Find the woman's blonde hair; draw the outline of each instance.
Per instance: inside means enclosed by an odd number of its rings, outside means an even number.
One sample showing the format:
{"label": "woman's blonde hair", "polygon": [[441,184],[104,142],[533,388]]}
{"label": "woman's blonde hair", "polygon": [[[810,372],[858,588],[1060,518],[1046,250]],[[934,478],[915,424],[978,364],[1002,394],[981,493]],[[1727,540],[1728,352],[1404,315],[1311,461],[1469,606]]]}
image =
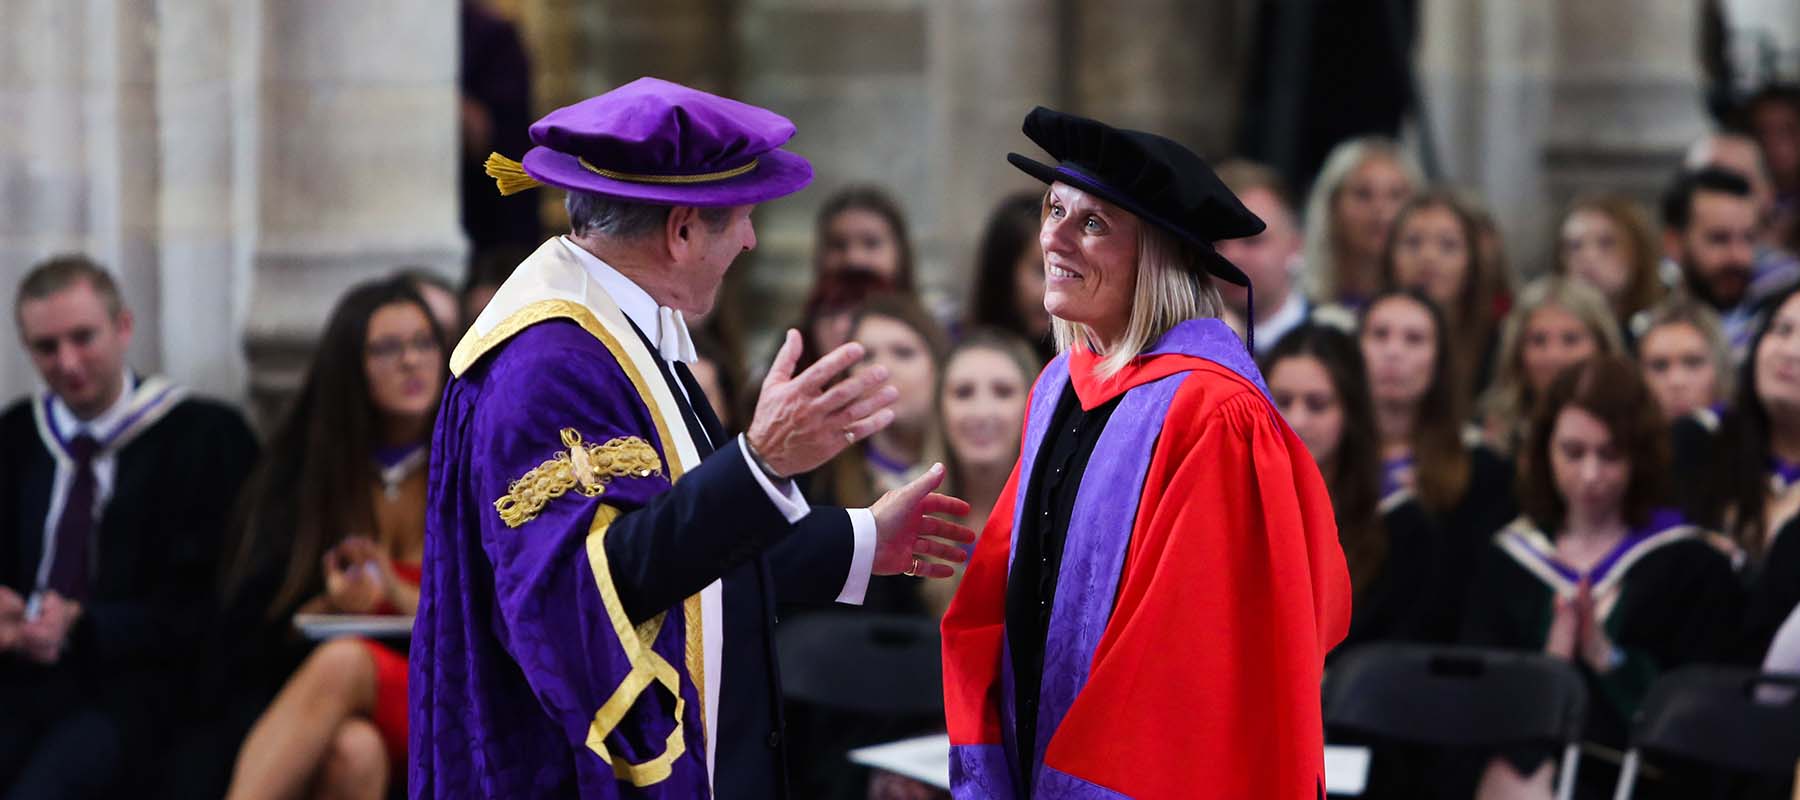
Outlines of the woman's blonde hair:
{"label": "woman's blonde hair", "polygon": [[1559,308],[1578,318],[1594,337],[1597,353],[1619,356],[1624,353],[1623,337],[1610,307],[1598,290],[1577,279],[1553,274],[1540,278],[1524,287],[1503,326],[1495,383],[1483,404],[1484,426],[1503,437],[1489,443],[1510,454],[1521,441],[1536,399],[1525,374],[1522,355],[1525,329],[1530,319],[1538,310],[1549,307]]}
{"label": "woman's blonde hair", "polygon": [[1729,402],[1732,392],[1733,364],[1729,347],[1718,315],[1712,308],[1684,295],[1677,295],[1645,311],[1643,315],[1633,320],[1636,339],[1641,349],[1642,342],[1654,331],[1667,326],[1684,324],[1693,327],[1704,339],[1715,371],[1714,402]]}
{"label": "woman's blonde hair", "polygon": [[1060,352],[1080,347],[1103,357],[1098,367],[1101,378],[1111,377],[1152,346],[1167,332],[1182,321],[1198,318],[1218,318],[1225,307],[1212,278],[1204,269],[1201,250],[1159,227],[1140,219],[1135,285],[1129,322],[1123,337],[1109,349],[1087,325],[1052,317],[1055,345]]}
{"label": "woman's blonde hair", "polygon": [[1370,159],[1383,158],[1397,165],[1416,188],[1424,185],[1423,173],[1412,159],[1391,139],[1378,136],[1366,136],[1347,140],[1337,145],[1327,157],[1308,194],[1304,217],[1303,261],[1307,276],[1307,287],[1314,300],[1320,303],[1329,303],[1338,301],[1339,280],[1336,247],[1338,227],[1331,211],[1343,184],[1353,172]]}

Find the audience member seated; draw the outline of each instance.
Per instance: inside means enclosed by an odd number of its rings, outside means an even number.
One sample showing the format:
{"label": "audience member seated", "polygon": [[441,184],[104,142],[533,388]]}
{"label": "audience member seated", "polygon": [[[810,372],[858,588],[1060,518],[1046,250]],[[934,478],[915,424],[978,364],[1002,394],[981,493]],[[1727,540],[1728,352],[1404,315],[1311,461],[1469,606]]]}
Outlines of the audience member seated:
{"label": "audience member seated", "polygon": [[1681,286],[1688,295],[1708,304],[1719,313],[1726,337],[1736,357],[1748,341],[1762,297],[1751,293],[1755,262],[1755,247],[1759,230],[1755,202],[1748,182],[1736,174],[1713,167],[1680,174],[1662,197],[1664,256],[1678,266]]}
{"label": "audience member seated", "polygon": [[237,411],[193,396],[167,379],[136,372],[125,363],[135,326],[113,277],[83,256],[60,256],[34,266],[19,285],[12,309],[26,352],[46,387],[0,412],[0,795],[10,798],[113,797],[144,792],[134,780],[153,773],[168,743],[164,733],[187,726],[190,706],[208,689],[191,681],[204,662],[197,654],[217,611],[210,590],[231,501],[256,455],[256,441]]}
{"label": "audience member seated", "polygon": [[1054,352],[1049,313],[1044,309],[1045,270],[1038,241],[1042,213],[1043,193],[1023,192],[1006,197],[998,203],[988,217],[977,249],[975,281],[972,306],[965,318],[969,327],[987,327],[1011,333],[1031,343],[1039,361],[1048,361]]}
{"label": "audience member seated", "polygon": [[1483,439],[1490,448],[1505,455],[1515,452],[1524,437],[1537,399],[1561,370],[1597,354],[1624,355],[1621,333],[1611,310],[1600,293],[1584,282],[1558,276],[1547,276],[1527,285],[1504,323],[1494,384],[1482,405]]}
{"label": "audience member seated", "polygon": [[1313,301],[1322,305],[1340,305],[1356,312],[1379,290],[1380,262],[1394,218],[1398,211],[1424,183],[1419,169],[1390,141],[1376,136],[1347,140],[1334,148],[1324,163],[1309,193],[1305,214],[1304,262]]}
{"label": "audience member seated", "polygon": [[[936,413],[944,439],[948,494],[967,500],[972,509],[963,523],[980,532],[1009,480],[1020,450],[1022,429],[1029,393],[1042,366],[1030,344],[1013,333],[996,328],[975,328],[968,332],[946,355],[936,398]],[[942,616],[961,577],[960,565],[953,580],[923,582],[919,587],[927,610],[934,618]]]}
{"label": "audience member seated", "polygon": [[1450,332],[1452,362],[1461,371],[1460,381],[1471,396],[1484,387],[1491,372],[1494,355],[1495,306],[1494,282],[1488,274],[1492,266],[1483,261],[1479,244],[1480,232],[1474,216],[1448,191],[1433,190],[1417,195],[1397,213],[1382,261],[1382,287],[1419,290],[1444,313]]}
{"label": "audience member seated", "polygon": [[1742,107],[1742,127],[1757,141],[1770,174],[1774,190],[1772,222],[1777,231],[1784,232],[1779,241],[1791,252],[1800,252],[1800,86],[1789,85],[1768,87],[1747,100]]}
{"label": "audience member seated", "polygon": [[1279,340],[1260,365],[1275,405],[1315,459],[1329,491],[1353,590],[1353,616],[1348,637],[1333,650],[1333,656],[1370,641],[1411,641],[1426,640],[1440,537],[1417,502],[1381,503],[1380,443],[1364,361],[1355,339],[1330,325],[1303,325]]}
{"label": "audience member seated", "polygon": [[[1578,776],[1578,797],[1609,798],[1617,776],[1617,754],[1628,746],[1630,720],[1659,673],[1685,664],[1716,660],[1725,650],[1742,601],[1730,563],[1701,530],[1664,505],[1668,490],[1668,439],[1662,415],[1629,359],[1606,353],[1560,371],[1542,393],[1521,456],[1518,489],[1523,515],[1494,537],[1484,554],[1463,627],[1465,641],[1473,645],[1543,652],[1576,665],[1590,687],[1584,741],[1604,749],[1586,748]],[[1550,798],[1557,753],[1545,748],[1503,754],[1487,765],[1482,796]],[[1654,779],[1648,777],[1640,797],[1656,797]]]}
{"label": "audience member seated", "polygon": [[1690,499],[1696,521],[1724,531],[1735,544],[1751,594],[1737,656],[1753,658],[1765,650],[1777,627],[1800,600],[1800,533],[1794,532],[1800,521],[1800,421],[1800,291],[1792,290],[1774,299],[1773,311],[1750,343],[1749,356],[1739,370],[1733,405],[1720,417],[1716,431],[1708,431],[1703,420],[1692,417],[1678,421],[1675,435],[1679,483],[1698,490]]}
{"label": "audience member seated", "polygon": [[802,356],[797,368],[802,370],[833,349],[849,341],[852,319],[870,295],[893,292],[893,287],[883,278],[875,274],[861,271],[842,271],[819,276],[803,307],[802,318],[796,326],[802,335]]}
{"label": "audience member seated", "polygon": [[1800,263],[1785,241],[1787,230],[1777,222],[1772,179],[1760,147],[1754,138],[1740,133],[1714,132],[1701,137],[1687,151],[1684,166],[1689,169],[1715,168],[1741,176],[1749,184],[1756,211],[1757,238],[1755,244],[1755,257],[1749,294],[1753,297],[1766,297],[1800,280]]}
{"label": "audience member seated", "polygon": [[1729,391],[1730,359],[1716,315],[1709,307],[1690,300],[1675,299],[1647,311],[1638,341],[1638,360],[1643,377],[1667,420],[1671,423],[1696,414],[1708,430],[1715,429]]}
{"label": "audience member seated", "polygon": [[[291,666],[298,652],[290,632],[294,614],[412,614],[416,606],[424,537],[429,443],[447,368],[446,344],[425,303],[404,279],[363,284],[347,292],[332,313],[303,387],[246,492],[244,539],[229,582],[234,604],[260,625],[248,639],[247,666],[263,673]],[[390,783],[404,783],[407,728],[407,662],[404,653],[369,640],[341,637],[314,648],[284,685],[243,742],[227,798],[383,797]]]}
{"label": "audience member seated", "polygon": [[1419,639],[1446,642],[1454,638],[1468,582],[1481,544],[1516,514],[1511,498],[1511,468],[1501,458],[1463,435],[1467,403],[1452,366],[1448,329],[1435,305],[1420,293],[1396,289],[1377,296],[1364,311],[1358,342],[1367,367],[1381,456],[1381,506],[1390,509],[1405,503],[1418,503],[1435,531],[1432,596],[1440,599],[1417,627]]}
{"label": "audience member seated", "polygon": [[888,193],[878,187],[863,185],[843,189],[825,200],[817,216],[814,261],[816,283],[839,272],[861,272],[875,275],[899,292],[916,296],[913,250],[904,214],[899,205]]}
{"label": "audience member seated", "polygon": [[[853,317],[849,338],[865,347],[864,363],[858,369],[883,369],[896,396],[893,424],[853,445],[812,474],[806,494],[812,502],[853,507],[866,506],[886,492],[909,481],[941,457],[933,402],[946,344],[942,329],[915,301],[903,294],[887,293],[872,295]],[[871,598],[863,607],[871,608],[875,586],[894,577],[871,579]],[[916,585],[916,580],[905,579],[906,585]]]}
{"label": "audience member seated", "polygon": [[1302,267],[1300,256],[1302,237],[1284,181],[1271,168],[1246,161],[1229,161],[1218,166],[1217,175],[1250,211],[1263,220],[1267,227],[1255,236],[1224,240],[1217,243],[1218,252],[1240,268],[1251,281],[1256,302],[1254,310],[1249,307],[1250,290],[1222,281],[1217,283],[1234,327],[1243,334],[1246,317],[1254,317],[1253,339],[1257,356],[1266,355],[1284,335],[1309,321],[1312,306],[1299,283]]}
{"label": "audience member seated", "polygon": [[1658,250],[1647,213],[1634,201],[1621,195],[1599,194],[1576,199],[1566,211],[1558,228],[1554,273],[1587,283],[1602,295],[1611,309],[1620,331],[1628,337],[1641,332],[1632,329],[1632,319],[1661,301],[1665,288],[1658,273]]}

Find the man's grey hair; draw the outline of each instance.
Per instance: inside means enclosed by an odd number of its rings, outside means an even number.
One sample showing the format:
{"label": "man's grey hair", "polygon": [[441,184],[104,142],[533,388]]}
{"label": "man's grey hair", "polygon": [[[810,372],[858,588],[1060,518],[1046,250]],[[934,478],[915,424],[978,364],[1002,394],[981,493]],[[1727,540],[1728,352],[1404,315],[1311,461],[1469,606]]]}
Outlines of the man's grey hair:
{"label": "man's grey hair", "polygon": [[[650,204],[617,199],[593,193],[569,191],[565,200],[565,208],[569,217],[571,232],[578,237],[598,236],[616,239],[633,239],[650,233],[665,224],[672,207],[668,205]],[[729,222],[731,209],[727,207],[702,207],[699,215],[711,231],[716,232],[724,229]]]}

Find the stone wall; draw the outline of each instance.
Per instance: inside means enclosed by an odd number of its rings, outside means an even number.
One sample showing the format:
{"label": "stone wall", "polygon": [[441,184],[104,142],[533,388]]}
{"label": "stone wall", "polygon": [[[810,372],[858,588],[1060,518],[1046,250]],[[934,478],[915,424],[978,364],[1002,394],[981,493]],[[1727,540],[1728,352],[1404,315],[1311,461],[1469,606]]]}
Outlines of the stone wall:
{"label": "stone wall", "polygon": [[[409,264],[457,274],[464,250],[456,216],[456,4],[447,0],[372,0],[351,6],[271,0],[5,0],[7,27],[0,31],[0,212],[0,281],[10,302],[12,287],[33,262],[56,252],[85,251],[116,271],[138,322],[130,362],[142,372],[167,374],[202,392],[230,400],[262,399],[259,417],[294,384],[333,300],[351,283]],[[0,395],[14,397],[37,383],[23,352],[11,342],[0,348]]]}

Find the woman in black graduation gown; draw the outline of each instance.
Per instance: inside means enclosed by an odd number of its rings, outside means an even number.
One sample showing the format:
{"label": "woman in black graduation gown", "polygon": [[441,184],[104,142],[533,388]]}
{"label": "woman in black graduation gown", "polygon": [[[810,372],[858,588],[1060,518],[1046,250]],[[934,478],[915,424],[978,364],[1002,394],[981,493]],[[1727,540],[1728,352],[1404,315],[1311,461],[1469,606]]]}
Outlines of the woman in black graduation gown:
{"label": "woman in black graduation gown", "polygon": [[1800,537],[1792,530],[1800,526],[1800,378],[1800,290],[1790,290],[1769,302],[1770,314],[1755,335],[1740,371],[1735,402],[1713,425],[1704,415],[1693,415],[1675,424],[1677,471],[1682,486],[1696,490],[1689,498],[1691,514],[1700,522],[1725,532],[1736,546],[1741,575],[1750,589],[1750,599],[1740,636],[1731,655],[1738,660],[1754,664],[1763,654],[1778,627],[1800,600]]}
{"label": "woman in black graduation gown", "polygon": [[[1519,475],[1520,501],[1526,513],[1494,537],[1482,560],[1464,626],[1464,640],[1474,645],[1544,652],[1573,663],[1587,680],[1590,696],[1584,741],[1616,752],[1626,748],[1629,721],[1659,673],[1684,664],[1714,660],[1728,645],[1730,625],[1738,618],[1740,597],[1729,560],[1708,535],[1671,510],[1657,508],[1666,492],[1667,438],[1659,410],[1631,363],[1620,356],[1599,356],[1565,370],[1552,382],[1535,411],[1523,449]],[[1554,779],[1554,753],[1542,749],[1506,754],[1488,764],[1483,780],[1488,790],[1507,787],[1506,797],[1542,788],[1545,798]],[[1579,797],[1609,797],[1618,769],[1589,747],[1579,772]],[[1639,796],[1655,796],[1653,781],[1647,783]]]}
{"label": "woman in black graduation gown", "polygon": [[1476,557],[1488,537],[1516,514],[1511,497],[1511,469],[1505,460],[1465,435],[1467,400],[1453,363],[1448,327],[1436,306],[1426,296],[1412,290],[1392,290],[1378,295],[1365,310],[1358,333],[1360,348],[1367,366],[1381,457],[1381,507],[1432,530],[1428,596],[1432,598],[1409,638],[1431,642],[1454,641]]}
{"label": "woman in black graduation gown", "polygon": [[1332,651],[1332,658],[1366,641],[1429,641],[1434,567],[1439,557],[1439,537],[1418,502],[1382,503],[1379,443],[1363,358],[1355,340],[1336,328],[1307,323],[1289,333],[1273,347],[1260,365],[1277,408],[1306,445],[1325,478],[1351,578],[1354,599],[1351,626],[1347,638]]}

